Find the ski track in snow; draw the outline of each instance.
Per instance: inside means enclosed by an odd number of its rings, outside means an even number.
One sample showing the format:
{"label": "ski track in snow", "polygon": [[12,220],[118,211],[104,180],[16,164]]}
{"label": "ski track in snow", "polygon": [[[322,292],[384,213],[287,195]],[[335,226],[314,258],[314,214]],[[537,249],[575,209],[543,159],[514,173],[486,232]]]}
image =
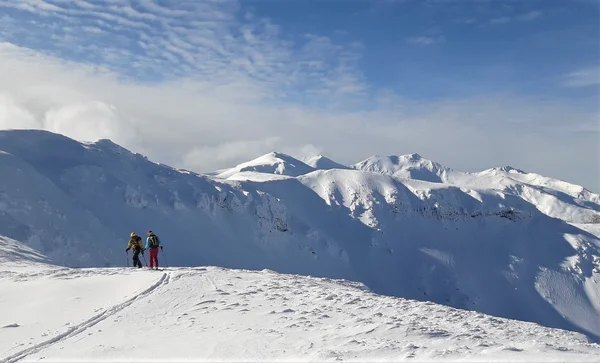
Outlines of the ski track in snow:
{"label": "ski track in snow", "polygon": [[47,340],[32,347],[30,347],[0,360],[3,363],[11,363],[19,361],[27,356],[47,348],[53,344],[55,344],[78,335],[95,325],[124,309],[133,303],[148,296],[161,286],[169,283],[170,274],[164,272],[158,281],[145,290],[122,303],[113,306],[106,309],[101,313],[94,316],[80,324],[72,327],[66,332],[57,335]]}
{"label": "ski track in snow", "polygon": [[[428,302],[420,302],[374,294],[365,289],[364,285],[349,281],[281,274],[271,271],[230,270],[218,267],[193,268],[171,268],[163,273],[158,281],[126,301],[110,307],[66,332],[1,360],[7,363],[21,360],[32,361],[136,361],[196,360],[211,361],[340,361],[484,360],[525,361],[600,361],[600,346],[589,342],[582,334],[544,327],[534,324],[494,317],[476,312],[454,309]],[[84,335],[93,325],[98,329]],[[156,273],[142,270],[142,274]]]}

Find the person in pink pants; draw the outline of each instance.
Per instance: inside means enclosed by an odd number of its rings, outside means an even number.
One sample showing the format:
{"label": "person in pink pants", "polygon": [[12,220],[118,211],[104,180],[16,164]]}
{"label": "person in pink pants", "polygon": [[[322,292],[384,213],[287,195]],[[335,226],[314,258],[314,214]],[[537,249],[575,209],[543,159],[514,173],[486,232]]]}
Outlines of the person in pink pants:
{"label": "person in pink pants", "polygon": [[159,238],[150,230],[147,233],[148,236],[146,240],[145,249],[150,249],[149,259],[149,263],[147,267],[152,268],[158,269],[159,262],[158,261],[158,251],[159,247],[162,251],[163,246]]}

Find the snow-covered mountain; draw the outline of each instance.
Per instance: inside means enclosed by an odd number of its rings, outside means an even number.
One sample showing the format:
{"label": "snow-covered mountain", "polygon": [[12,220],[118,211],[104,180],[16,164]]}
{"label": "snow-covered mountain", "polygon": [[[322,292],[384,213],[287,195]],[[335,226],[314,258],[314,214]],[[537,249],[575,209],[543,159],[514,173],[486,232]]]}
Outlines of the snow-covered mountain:
{"label": "snow-covered mountain", "polygon": [[338,169],[349,169],[349,167],[338,163],[322,155],[318,155],[307,158],[304,162],[315,169],[323,170]]}
{"label": "snow-covered mountain", "polygon": [[226,169],[215,176],[222,179],[226,179],[238,173],[247,172],[256,172],[292,176],[299,176],[310,172],[315,169],[299,160],[287,155],[275,152],[272,152],[255,159],[238,165],[230,169]]}
{"label": "snow-covered mountain", "polygon": [[350,169],[314,167],[284,154],[272,153],[213,176],[198,175],[151,162],[141,155],[131,153],[107,140],[85,145],[56,134],[39,131],[2,131],[0,137],[0,233],[48,257],[52,262],[69,266],[125,266],[125,246],[130,232],[156,231],[166,245],[160,261],[179,266],[208,265],[336,278],[362,282],[376,293],[412,299],[433,301],[449,306],[581,332],[596,340],[600,340],[600,196],[568,183],[508,168],[492,169],[477,173],[461,173],[415,155],[393,157],[372,157]]}
{"label": "snow-covered mountain", "polygon": [[401,156],[373,156],[352,166],[354,169],[388,175],[401,180],[418,180],[458,187],[464,190],[494,190],[505,194],[517,196],[536,206],[538,210],[551,217],[574,223],[600,223],[600,195],[591,192],[583,187],[563,181],[533,173],[527,173],[509,166],[493,168],[481,172],[473,173],[456,171],[430,160],[424,158],[417,154],[410,154]]}
{"label": "snow-covered mountain", "polygon": [[366,159],[356,164],[352,165],[354,169],[371,172],[375,172],[400,178],[406,178],[434,182],[445,182],[448,172],[452,172],[452,170],[432,161],[423,158],[418,154],[411,154],[400,156],[386,156],[384,157],[376,155]]}

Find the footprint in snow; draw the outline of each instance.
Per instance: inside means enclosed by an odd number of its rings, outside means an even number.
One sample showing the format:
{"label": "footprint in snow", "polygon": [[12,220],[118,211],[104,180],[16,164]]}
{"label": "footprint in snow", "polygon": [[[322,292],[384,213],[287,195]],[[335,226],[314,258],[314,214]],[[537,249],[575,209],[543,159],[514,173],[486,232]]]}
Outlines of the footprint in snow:
{"label": "footprint in snow", "polygon": [[194,305],[196,306],[209,303],[214,303],[217,301],[215,300],[204,300],[206,301],[202,301]]}
{"label": "footprint in snow", "polygon": [[524,350],[516,347],[508,346],[510,347],[506,347],[501,350],[503,350],[519,352],[523,351]]}

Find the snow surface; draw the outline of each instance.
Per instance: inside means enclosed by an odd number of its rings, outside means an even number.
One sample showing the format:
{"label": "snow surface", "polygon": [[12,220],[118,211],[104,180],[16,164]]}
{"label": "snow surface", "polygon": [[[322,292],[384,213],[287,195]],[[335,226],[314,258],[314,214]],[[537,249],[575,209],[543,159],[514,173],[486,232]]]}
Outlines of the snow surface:
{"label": "snow surface", "polygon": [[281,274],[269,270],[255,271],[226,269],[217,267],[169,268],[162,271],[128,268],[69,269],[52,266],[31,265],[7,268],[1,265],[0,289],[3,293],[0,302],[0,361],[9,363],[19,361],[63,362],[68,361],[396,361],[434,360],[439,361],[599,361],[600,345],[592,343],[582,334],[447,307],[436,304],[383,296],[372,293],[363,285],[349,281]]}
{"label": "snow surface", "polygon": [[188,266],[208,265],[249,270],[269,269],[283,273],[346,279],[363,283],[375,293],[423,301],[580,332],[600,342],[600,196],[575,185],[506,167],[491,169],[478,173],[461,173],[422,158],[416,154],[385,158],[373,157],[351,169],[318,170],[285,154],[273,153],[229,170],[219,177],[199,175],[152,162],[109,141],[83,144],[59,135],[41,131],[0,131],[0,234],[11,252],[7,260],[27,255],[32,265],[41,260],[72,267],[99,267],[126,266],[124,250],[131,231],[155,230],[165,244],[165,254],[159,256],[161,265]]}

